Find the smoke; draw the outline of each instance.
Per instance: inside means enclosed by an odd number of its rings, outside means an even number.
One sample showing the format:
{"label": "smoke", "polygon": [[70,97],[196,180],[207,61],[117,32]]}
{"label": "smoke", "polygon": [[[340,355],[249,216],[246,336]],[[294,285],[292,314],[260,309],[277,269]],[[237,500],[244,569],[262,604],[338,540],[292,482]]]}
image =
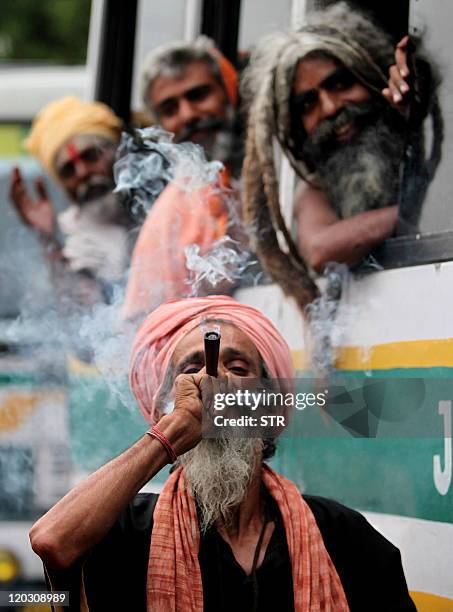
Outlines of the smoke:
{"label": "smoke", "polygon": [[[41,274],[25,292],[26,297],[19,306],[21,314],[7,327],[6,336],[34,361],[35,368],[45,370],[58,364],[61,387],[67,390],[68,417],[72,428],[70,441],[77,464],[86,471],[97,467],[125,448],[144,431],[145,425],[129,389],[128,378],[129,357],[136,326],[121,320],[119,315],[124,299],[126,270],[115,273],[116,282],[106,282],[107,273],[101,279],[96,270],[86,273],[88,255],[98,263],[100,248],[105,242],[101,239],[96,244],[86,240],[78,248],[77,273],[62,265],[58,273],[43,290]],[[184,191],[197,191],[217,181],[222,166],[221,162],[207,162],[202,149],[193,143],[174,144],[170,135],[157,127],[123,134],[120,148],[120,157],[113,168],[117,184],[118,201],[126,199],[134,214],[143,217],[170,180]],[[197,244],[189,245],[186,251],[191,296],[229,291],[245,276],[256,280],[256,263],[246,249],[246,240],[239,230],[239,200],[233,190],[215,187],[215,197],[220,197],[228,212],[227,235],[216,241],[203,256]],[[23,342],[24,329],[31,330],[33,353],[29,353]],[[16,259],[14,274],[20,275],[19,266],[30,267],[30,262]],[[118,247],[118,240],[107,239],[108,247]],[[161,288],[158,279],[154,286],[157,295]],[[105,212],[99,204],[93,212]],[[68,248],[65,252],[71,260],[72,251]],[[109,248],[102,250],[108,260]],[[80,247],[84,248],[82,260]],[[95,202],[85,206],[96,206]]]}
{"label": "smoke", "polygon": [[174,135],[157,126],[123,133],[118,151],[118,161],[114,164],[115,192],[121,194],[131,213],[136,219],[144,219],[152,205],[168,183],[173,180],[181,189],[188,191],[197,190],[215,181],[223,166],[219,161],[208,162],[201,147],[190,142],[175,144],[173,140]]}
{"label": "smoke", "polygon": [[[202,148],[192,143],[174,144],[173,135],[157,127],[123,133],[118,152],[118,160],[114,166],[114,174],[117,185],[115,191],[122,200],[126,200],[135,216],[144,216],[166,185],[171,181],[184,191],[197,191],[215,182],[222,167],[221,162],[208,162]],[[113,396],[117,397],[124,406],[135,410],[135,404],[129,393],[127,381],[128,358],[134,331],[134,327],[120,320],[118,314],[122,305],[124,296],[124,285],[111,283],[108,304],[98,297],[97,302],[82,310],[75,322],[71,322],[66,328],[75,332],[75,338],[65,338],[62,344],[77,345],[78,353],[90,360],[100,371]],[[206,255],[201,256],[198,245],[191,245],[187,248],[188,268],[191,272],[190,292],[193,296],[220,290],[222,286],[233,285],[251,264],[250,254],[244,251],[239,241],[226,236],[213,245]],[[231,190],[218,188],[216,192],[228,210],[229,228],[237,234],[238,216],[238,200]],[[153,289],[156,296],[160,293],[159,281],[157,277]],[[175,233],[180,230],[175,218]],[[66,311],[66,316],[73,320],[72,313]]]}
{"label": "smoke", "polygon": [[308,320],[310,354],[312,368],[316,376],[327,378],[332,371],[335,359],[334,340],[334,334],[340,333],[336,326],[336,320],[341,298],[345,291],[350,275],[347,265],[332,262],[326,265],[320,284],[320,291],[321,295],[306,307],[306,312]]}
{"label": "smoke", "polygon": [[[96,305],[91,312],[82,317],[80,324],[79,335],[86,346],[90,346],[92,362],[96,365],[104,381],[108,386],[112,396],[119,400],[121,407],[133,411],[137,410],[136,404],[130,392],[128,380],[128,372],[130,352],[135,331],[134,325],[119,320],[118,313],[123,302],[124,292],[122,288],[117,285],[110,304],[101,303]],[[118,404],[113,402],[110,409],[118,409]]]}
{"label": "smoke", "polygon": [[187,269],[191,272],[189,283],[192,288],[192,296],[213,292],[213,290],[220,291],[232,290],[235,285],[243,276],[245,271],[256,263],[249,251],[243,249],[239,242],[226,235],[215,242],[206,254],[200,256],[200,247],[196,245],[191,245],[185,249]]}

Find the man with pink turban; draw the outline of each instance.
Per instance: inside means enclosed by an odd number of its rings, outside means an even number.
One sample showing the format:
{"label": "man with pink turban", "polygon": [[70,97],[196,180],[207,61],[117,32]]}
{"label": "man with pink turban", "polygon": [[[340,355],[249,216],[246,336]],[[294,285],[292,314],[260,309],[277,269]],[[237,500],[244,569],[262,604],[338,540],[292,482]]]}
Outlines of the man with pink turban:
{"label": "man with pink turban", "polygon": [[[293,378],[289,347],[271,322],[255,309],[225,297],[213,296],[167,302],[150,314],[139,329],[132,351],[130,377],[132,388],[146,419],[155,425],[130,448],[82,482],[34,525],[30,534],[32,546],[45,563],[48,580],[52,589],[69,590],[73,609],[153,611],[160,612],[277,611],[416,610],[408,594],[398,550],[373,529],[360,514],[327,499],[301,495],[294,484],[262,462],[270,453],[260,438],[202,438],[202,416],[207,407],[207,390],[224,380],[231,384],[264,378]],[[217,379],[206,374],[203,348],[204,330],[217,325],[221,334]],[[175,465],[160,495],[136,493],[169,462]],[[171,397],[174,401],[174,411],[163,415],[162,406]]]}

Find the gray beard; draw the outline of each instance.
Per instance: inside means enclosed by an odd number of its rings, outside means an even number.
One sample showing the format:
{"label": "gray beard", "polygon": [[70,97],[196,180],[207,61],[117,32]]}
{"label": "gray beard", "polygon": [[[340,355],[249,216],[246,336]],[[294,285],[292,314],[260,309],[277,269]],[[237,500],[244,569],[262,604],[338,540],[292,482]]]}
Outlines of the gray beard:
{"label": "gray beard", "polygon": [[88,201],[81,205],[77,202],[73,202],[80,208],[80,216],[88,219],[98,224],[110,224],[122,226],[127,228],[132,224],[121,200],[116,193],[109,191],[103,195]]}
{"label": "gray beard", "polygon": [[225,525],[231,524],[234,516],[234,512],[246,496],[252,479],[261,460],[262,446],[262,441],[255,438],[242,439],[232,438],[204,439],[193,449],[180,457],[180,461],[184,468],[184,473],[186,481],[197,502],[200,513],[200,527],[203,532],[220,520]]}
{"label": "gray beard", "polygon": [[228,162],[232,154],[234,141],[233,132],[229,129],[222,129],[217,131],[213,140],[205,149],[208,160],[215,161],[220,161],[223,163]]}
{"label": "gray beard", "polygon": [[244,156],[244,138],[243,134],[232,129],[225,129],[217,132],[214,140],[205,150],[208,161],[220,161],[226,165],[234,178],[240,178]]}
{"label": "gray beard", "polygon": [[113,191],[115,187],[113,179],[107,176],[101,175],[91,175],[82,183],[78,186],[75,195],[75,200],[78,205],[82,206],[87,203],[94,200],[101,199]]}
{"label": "gray beard", "polygon": [[379,120],[376,124],[363,129],[359,135],[346,145],[338,148],[324,163],[317,167],[317,174],[327,196],[341,218],[347,218],[364,211],[375,209],[396,204],[398,196],[399,165],[402,155],[404,143],[403,136],[393,131],[383,120]]}
{"label": "gray beard", "polygon": [[233,108],[229,107],[226,118],[222,119],[211,118],[197,121],[183,130],[178,135],[174,142],[185,142],[191,139],[191,135],[199,130],[206,132],[197,142],[203,149],[208,161],[220,161],[224,164],[227,164],[232,172],[233,176],[238,176],[241,170],[243,158],[243,143],[244,137],[238,125],[239,118]]}
{"label": "gray beard", "polygon": [[[399,167],[404,147],[404,124],[402,118],[394,110],[386,108],[381,102],[371,101],[348,105],[335,118],[324,120],[315,133],[307,137],[303,146],[303,153],[314,170],[320,185],[326,194],[340,218],[348,218],[358,213],[398,203]],[[335,126],[346,124],[351,117],[362,123],[359,133],[346,143],[337,143],[334,133]]]}

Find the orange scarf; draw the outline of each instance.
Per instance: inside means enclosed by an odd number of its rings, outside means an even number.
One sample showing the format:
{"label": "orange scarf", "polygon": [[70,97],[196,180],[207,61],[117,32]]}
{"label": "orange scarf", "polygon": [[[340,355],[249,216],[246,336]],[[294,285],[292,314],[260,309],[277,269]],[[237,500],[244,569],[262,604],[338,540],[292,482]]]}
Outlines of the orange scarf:
{"label": "orange scarf", "polygon": [[218,182],[203,189],[191,192],[184,191],[175,184],[169,184],[156,201],[147,216],[134,248],[124,302],[122,308],[122,318],[133,319],[141,315],[143,316],[162,303],[170,299],[186,297],[190,294],[189,276],[184,249],[192,244],[200,245],[200,254],[204,255],[218,239],[222,238],[227,233],[228,211],[223,200],[223,190],[229,188],[229,175],[225,168],[220,174]]}
{"label": "orange scarf", "polygon": [[[203,612],[203,589],[198,557],[200,542],[200,534],[195,503],[185,484],[183,469],[179,468],[168,479],[160,495],[155,509],[147,578],[147,612]],[[347,612],[349,609],[342,585],[326,548],[312,512],[293,483],[263,464],[262,477],[265,486],[278,505],[284,524],[292,568],[295,612]]]}

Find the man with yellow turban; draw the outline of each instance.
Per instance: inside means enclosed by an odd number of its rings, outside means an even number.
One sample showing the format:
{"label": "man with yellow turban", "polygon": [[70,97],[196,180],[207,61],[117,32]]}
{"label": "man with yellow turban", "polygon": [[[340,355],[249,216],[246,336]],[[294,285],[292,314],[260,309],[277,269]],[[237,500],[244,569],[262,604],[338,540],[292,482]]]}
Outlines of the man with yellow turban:
{"label": "man with yellow turban", "polygon": [[[166,302],[149,315],[140,327],[131,353],[130,382],[138,403],[152,427],[139,441],[71,491],[34,525],[30,534],[33,549],[43,558],[51,588],[70,591],[71,606],[82,609],[160,612],[285,611],[306,612],[415,610],[407,590],[398,550],[374,530],[361,515],[333,501],[301,494],[293,483],[272,470],[263,460],[272,455],[272,446],[262,439],[240,437],[209,439],[202,434],[203,416],[210,410],[209,396],[218,384],[226,383],[237,389],[258,379],[292,379],[294,375],[288,346],[271,322],[258,311],[227,297],[212,296]],[[216,379],[206,373],[203,330],[218,326],[221,337]],[[160,495],[136,493],[169,462],[176,464]],[[175,402],[173,411],[162,414],[170,398]]]}
{"label": "man with yellow turban", "polygon": [[35,184],[37,195],[36,199],[28,192],[18,167],[13,170],[10,191],[10,196],[23,222],[36,231],[48,258],[54,264],[68,264],[71,270],[78,272],[84,271],[109,281],[119,279],[128,260],[127,247],[127,230],[129,222],[117,198],[111,194],[114,187],[112,168],[117,144],[121,133],[122,122],[106,105],[98,102],[87,102],[71,96],[50,103],[40,111],[34,120],[30,134],[25,144],[29,152],[36,156],[45,170],[64,190],[71,204],[67,210],[58,217],[58,226],[67,236],[64,248],[60,246],[56,233],[57,227],[54,209],[48,197],[42,178],[38,178]]}

